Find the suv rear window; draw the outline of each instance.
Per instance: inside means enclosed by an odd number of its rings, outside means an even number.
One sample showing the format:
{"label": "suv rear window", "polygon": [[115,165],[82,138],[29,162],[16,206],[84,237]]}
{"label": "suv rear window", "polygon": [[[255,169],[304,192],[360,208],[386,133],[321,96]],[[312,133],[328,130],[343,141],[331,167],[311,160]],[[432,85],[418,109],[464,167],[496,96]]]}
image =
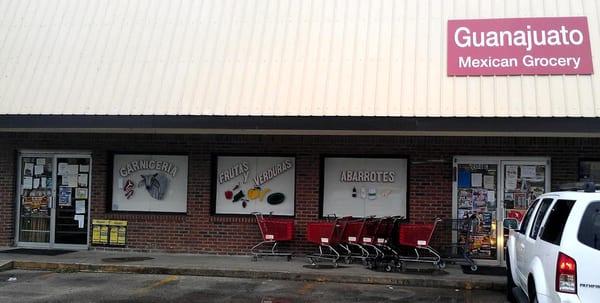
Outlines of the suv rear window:
{"label": "suv rear window", "polygon": [[519,231],[520,233],[525,234],[530,219],[532,215],[539,200],[535,200],[529,207],[529,208],[521,224]]}
{"label": "suv rear window", "polygon": [[540,238],[545,241],[556,245],[560,245],[563,232],[566,221],[575,202],[574,200],[558,200],[554,205],[545,223],[545,225]]}
{"label": "suv rear window", "polygon": [[598,202],[592,202],[586,209],[582,218],[581,224],[579,229],[578,236],[579,241],[585,245],[600,251],[600,201]]}
{"label": "suv rear window", "polygon": [[542,221],[546,214],[549,208],[553,201],[552,197],[549,199],[544,199],[541,204],[535,217],[533,226],[530,233],[530,238],[535,239],[537,238],[541,225]]}

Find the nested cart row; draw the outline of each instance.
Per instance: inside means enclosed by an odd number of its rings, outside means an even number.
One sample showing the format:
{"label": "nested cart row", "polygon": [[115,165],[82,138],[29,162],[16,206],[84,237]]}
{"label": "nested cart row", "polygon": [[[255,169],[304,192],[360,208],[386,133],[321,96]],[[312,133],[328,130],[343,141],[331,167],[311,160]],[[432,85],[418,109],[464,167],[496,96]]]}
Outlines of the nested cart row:
{"label": "nested cart row", "polygon": [[[382,269],[386,271],[402,270],[407,263],[427,263],[441,269],[445,267],[447,261],[470,265],[472,270],[476,270],[477,266],[469,254],[470,237],[475,224],[473,218],[457,220],[443,220],[436,218],[431,223],[421,224],[409,224],[403,221],[403,217],[384,217],[380,218],[370,217],[361,218],[343,217],[341,218],[331,218],[315,222],[308,222],[306,236],[308,242],[315,244],[319,250],[307,256],[311,264],[315,265],[320,262],[331,262],[336,268],[339,262],[351,263],[357,261],[372,269]],[[255,258],[262,256],[284,256],[291,260],[292,254],[278,251],[277,246],[279,242],[293,240],[294,221],[290,219],[277,219],[256,213],[256,218],[264,240],[254,246],[251,251]],[[433,235],[438,227],[442,227],[450,239],[446,239],[445,243],[437,243],[447,248],[444,252],[450,252],[443,255],[431,246]]]}

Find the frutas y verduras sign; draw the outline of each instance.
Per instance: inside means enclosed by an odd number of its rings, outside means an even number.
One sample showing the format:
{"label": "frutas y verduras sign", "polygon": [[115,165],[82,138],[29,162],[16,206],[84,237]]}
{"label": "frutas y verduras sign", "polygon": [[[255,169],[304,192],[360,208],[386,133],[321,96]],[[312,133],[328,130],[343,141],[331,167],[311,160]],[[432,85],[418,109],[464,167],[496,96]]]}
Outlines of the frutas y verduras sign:
{"label": "frutas y verduras sign", "polygon": [[587,17],[550,17],[544,18],[475,19],[471,20],[448,20],[448,43],[447,72],[449,76],[513,75],[572,75],[576,74],[583,75],[593,74],[593,70]]}

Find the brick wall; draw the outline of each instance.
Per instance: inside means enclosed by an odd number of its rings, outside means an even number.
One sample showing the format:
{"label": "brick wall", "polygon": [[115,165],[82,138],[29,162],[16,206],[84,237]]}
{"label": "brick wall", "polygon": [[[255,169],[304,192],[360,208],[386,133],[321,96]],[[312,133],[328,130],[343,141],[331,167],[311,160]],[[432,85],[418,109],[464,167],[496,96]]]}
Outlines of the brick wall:
{"label": "brick wall", "polygon": [[[451,216],[452,202],[452,157],[457,155],[520,156],[543,156],[552,158],[552,186],[577,179],[577,166],[579,158],[599,158],[600,139],[554,138],[439,137],[297,136],[179,135],[72,134],[33,134],[2,133],[0,137],[0,214],[0,245],[11,245],[14,239],[16,151],[23,149],[91,150],[93,155],[92,198],[91,214],[94,219],[121,219],[129,221],[128,238],[128,247],[137,250],[152,250],[178,252],[244,253],[261,238],[253,218],[234,216],[210,216],[211,153],[283,153],[296,155],[296,240],[291,247],[297,251],[308,251],[313,247],[304,241],[306,223],[317,219],[319,207],[320,154],[385,154],[409,157],[409,212],[411,222],[429,221],[436,215]],[[109,213],[106,209],[109,197],[107,192],[109,155],[111,151],[150,153],[188,153],[190,170],[188,188],[188,215]],[[428,163],[423,160],[442,160],[446,163]]]}

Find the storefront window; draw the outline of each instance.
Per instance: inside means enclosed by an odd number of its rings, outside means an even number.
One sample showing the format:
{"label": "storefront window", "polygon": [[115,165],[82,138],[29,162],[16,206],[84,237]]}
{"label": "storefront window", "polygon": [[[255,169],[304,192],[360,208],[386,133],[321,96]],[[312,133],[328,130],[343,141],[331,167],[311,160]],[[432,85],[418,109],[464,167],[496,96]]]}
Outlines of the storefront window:
{"label": "storefront window", "polygon": [[326,157],[323,161],[323,185],[322,200],[323,206],[322,215],[351,216],[357,217],[372,216],[407,216],[407,160],[394,158],[358,158]]}
{"label": "storefront window", "polygon": [[592,181],[598,183],[600,182],[600,161],[584,160],[579,161],[579,181]]}
{"label": "storefront window", "polygon": [[231,156],[217,156],[216,161],[216,170],[214,178],[214,214],[250,214],[254,212],[269,213],[276,215],[293,216],[295,204],[295,157],[283,157]]}
{"label": "storefront window", "polygon": [[183,155],[158,155],[136,154],[115,154],[113,160],[112,201],[112,211],[119,211],[183,213],[187,212],[188,157]]}

